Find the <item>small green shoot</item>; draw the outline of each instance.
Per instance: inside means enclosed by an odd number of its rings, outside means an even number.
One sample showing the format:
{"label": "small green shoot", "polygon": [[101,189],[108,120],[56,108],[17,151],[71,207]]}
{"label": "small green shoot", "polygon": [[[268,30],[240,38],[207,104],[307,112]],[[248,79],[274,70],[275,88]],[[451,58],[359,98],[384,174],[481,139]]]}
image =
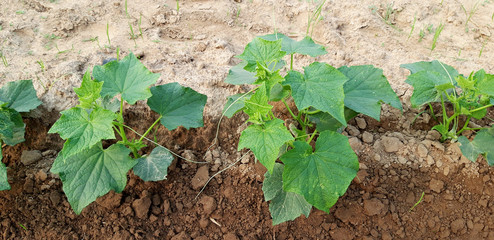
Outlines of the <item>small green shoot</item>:
{"label": "small green shoot", "polygon": [[414,17],[414,18],[411,28],[411,30],[409,34],[408,39],[410,39],[410,37],[411,37],[414,30],[417,18],[416,14]]}
{"label": "small green shoot", "polygon": [[[308,15],[308,22],[306,32],[306,36],[310,36],[312,36],[312,35],[314,28],[314,27],[322,18],[321,19],[322,8],[324,5],[326,1],[327,0],[323,0],[317,7],[315,11],[311,14]],[[310,35],[309,35],[309,31],[310,31]]]}
{"label": "small green shoot", "polygon": [[425,33],[424,29],[421,29],[419,34],[419,38],[418,42],[421,42],[424,38],[425,37]]}
{"label": "small green shoot", "polygon": [[481,1],[477,1],[474,5],[471,10],[467,12],[467,11],[463,5],[461,5],[461,7],[464,12],[466,16],[465,27],[465,32],[469,32],[469,28],[468,25],[471,20],[471,19],[478,9],[480,5],[479,5]]}
{"label": "small green shoot", "polygon": [[109,24],[107,21],[106,29],[106,33],[109,47],[111,48],[111,43],[109,33]]}
{"label": "small green shoot", "polygon": [[10,66],[9,65],[5,55],[3,52],[4,51],[0,51],[0,57],[2,60],[3,65],[6,67]]}
{"label": "small green shoot", "polygon": [[23,228],[23,229],[27,231],[27,229],[23,224],[19,223],[19,226]]}
{"label": "small green shoot", "polygon": [[141,27],[142,18],[142,14],[140,14],[140,17],[138,22],[138,26],[139,34],[142,39],[144,39],[143,36],[142,30]]}
{"label": "small green shoot", "polygon": [[436,47],[437,41],[444,27],[445,26],[441,23],[437,29],[435,30],[435,34],[433,40],[431,48],[431,54],[432,52]]}
{"label": "small green shoot", "polygon": [[128,0],[125,0],[124,5],[125,11],[127,18],[130,18],[130,16],[128,12],[127,1]]}
{"label": "small green shoot", "polygon": [[179,4],[179,0],[176,0],[176,6],[177,14],[179,14],[180,7]]}
{"label": "small green shoot", "polygon": [[40,67],[42,72],[45,72],[45,66],[43,61],[41,60],[37,60],[39,61],[36,61]]}
{"label": "small green shoot", "polygon": [[15,12],[17,13],[16,14],[20,15],[25,14],[25,10],[19,10]]}
{"label": "small green shoot", "polygon": [[418,205],[422,202],[424,195],[425,197],[425,192],[422,192],[420,199],[409,209],[409,213],[410,212]]}
{"label": "small green shoot", "polygon": [[479,53],[479,59],[481,57],[484,49],[489,39],[486,39],[482,44],[482,46]]}
{"label": "small green shoot", "polygon": [[101,48],[98,37],[99,36],[95,36],[97,37],[93,37],[88,39],[83,39],[82,42],[96,42],[98,46],[98,48],[102,49]]}
{"label": "small green shoot", "polygon": [[139,37],[135,35],[133,29],[132,25],[130,24],[132,23],[129,23],[130,33],[129,31],[130,39],[132,39],[134,41],[135,45],[136,48],[137,46],[137,44],[136,39]]}

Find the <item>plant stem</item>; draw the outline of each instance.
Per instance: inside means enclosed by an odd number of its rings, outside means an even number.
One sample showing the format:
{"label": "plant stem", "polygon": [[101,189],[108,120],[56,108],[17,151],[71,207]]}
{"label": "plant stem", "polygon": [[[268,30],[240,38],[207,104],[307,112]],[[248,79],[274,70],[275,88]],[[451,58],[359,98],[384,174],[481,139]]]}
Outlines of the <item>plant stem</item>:
{"label": "plant stem", "polygon": [[310,143],[316,135],[318,133],[317,129],[315,130],[314,131],[312,135],[308,141],[306,142],[310,144]]}
{"label": "plant stem", "polygon": [[128,140],[126,136],[125,131],[123,127],[123,98],[120,102],[120,121],[121,121],[119,126],[120,132],[120,134],[124,143],[128,143]]}
{"label": "plant stem", "polygon": [[446,110],[445,105],[443,94],[442,92],[441,95],[441,103],[442,107],[443,119],[443,125],[449,128],[449,122],[447,126],[446,123],[446,122],[448,118]]}
{"label": "plant stem", "polygon": [[140,143],[154,127],[161,119],[162,117],[161,115],[151,126],[141,137],[139,140]]}
{"label": "plant stem", "polygon": [[433,108],[431,104],[432,103],[428,103],[431,113],[432,116],[435,121],[438,121],[433,109]]}
{"label": "plant stem", "polygon": [[293,70],[294,54],[292,52],[291,57],[290,70]]}
{"label": "plant stem", "polygon": [[488,108],[492,106],[494,106],[494,105],[490,104],[482,107],[480,107],[476,109],[470,110],[470,112],[474,112],[482,110]]}
{"label": "plant stem", "polygon": [[466,120],[464,125],[462,129],[456,133],[458,134],[457,135],[461,134],[467,127],[469,122],[471,118],[471,116],[469,116]]}
{"label": "plant stem", "polygon": [[299,117],[295,116],[295,115],[290,108],[285,100],[286,99],[282,99],[282,103],[283,102],[285,106],[288,110],[292,117],[298,121],[301,126],[304,126],[303,122],[301,121]]}

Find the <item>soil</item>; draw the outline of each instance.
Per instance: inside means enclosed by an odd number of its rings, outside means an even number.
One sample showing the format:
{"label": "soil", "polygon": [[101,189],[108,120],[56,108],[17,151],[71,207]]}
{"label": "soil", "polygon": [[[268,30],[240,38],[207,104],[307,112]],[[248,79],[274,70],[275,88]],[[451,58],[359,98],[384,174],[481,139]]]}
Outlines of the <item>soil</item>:
{"label": "soil", "polygon": [[[244,127],[242,114],[222,121],[217,144],[210,149],[226,96],[242,91],[246,88],[223,83],[229,68],[239,61],[234,58],[253,37],[277,31],[298,39],[305,36],[308,16],[316,9],[315,1],[205,0],[180,1],[178,10],[176,1],[129,0],[126,9],[124,1],[0,0],[0,49],[8,64],[0,66],[0,85],[20,79],[33,79],[43,106],[25,116],[26,141],[14,147],[2,147],[12,190],[0,192],[0,235],[5,239],[305,239],[494,239],[494,168],[489,168],[482,157],[475,164],[463,157],[456,143],[440,143],[438,133],[428,130],[436,123],[427,112],[415,118],[422,109],[410,109],[411,87],[404,83],[408,71],[399,68],[399,64],[437,59],[451,65],[464,74],[483,68],[489,73],[494,72],[494,45],[491,39],[494,4],[489,1],[422,1],[400,0],[391,2],[363,0],[327,1],[322,10],[322,18],[310,32],[315,41],[327,47],[328,54],[315,59],[335,66],[372,64],[383,69],[392,87],[400,97],[404,106],[404,112],[385,106],[380,121],[361,116],[351,121],[345,132],[361,164],[358,176],[328,214],[314,208],[308,217],[274,226],[261,189],[265,171],[252,155],[219,174],[199,193],[209,177],[233,164],[246,151],[236,152],[239,134]],[[72,211],[63,192],[60,178],[48,171],[63,142],[57,135],[47,133],[61,111],[77,103],[72,87],[78,86],[85,71],[107,59],[116,57],[117,46],[122,57],[133,51],[151,71],[162,74],[158,84],[176,81],[208,95],[204,128],[187,130],[181,128],[170,132],[161,127],[157,134],[158,142],[182,155],[206,163],[197,165],[177,159],[170,168],[167,181],[144,182],[129,172],[127,188],[121,193],[110,193],[90,205],[78,216]],[[126,109],[125,120],[140,133],[143,127],[157,118],[142,104]],[[297,55],[295,68],[300,69],[314,59]],[[435,49],[431,51],[435,27],[444,24]],[[143,36],[133,40],[129,38],[129,23],[135,34],[139,33],[139,21]],[[490,123],[477,121],[482,127]],[[106,39],[107,24],[110,42]]]}

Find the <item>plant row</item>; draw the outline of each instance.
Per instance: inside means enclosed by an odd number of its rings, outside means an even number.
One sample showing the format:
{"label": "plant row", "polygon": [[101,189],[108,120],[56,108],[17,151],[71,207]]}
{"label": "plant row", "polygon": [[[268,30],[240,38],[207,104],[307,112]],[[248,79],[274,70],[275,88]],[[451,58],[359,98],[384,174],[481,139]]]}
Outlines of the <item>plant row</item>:
{"label": "plant row", "polygon": [[[274,225],[295,219],[302,214],[308,216],[313,206],[327,212],[346,191],[359,169],[359,162],[346,137],[341,133],[351,119],[361,113],[379,121],[383,102],[402,111],[402,104],[380,69],[370,65],[333,67],[329,64],[315,61],[301,70],[294,69],[294,54],[316,57],[327,53],[324,47],[317,44],[309,37],[296,41],[280,33],[256,37],[237,58],[242,59],[239,64],[231,68],[225,81],[230,84],[251,86],[251,91],[229,96],[223,114],[228,117],[243,111],[248,117],[248,126],[241,134],[237,150],[250,149],[258,161],[267,168],[262,189],[270,210]],[[160,75],[149,71],[132,53],[123,59],[112,61],[85,73],[80,88],[73,88],[79,99],[79,105],[61,112],[60,116],[48,133],[58,133],[65,142],[50,171],[60,175],[64,191],[73,210],[78,214],[89,204],[110,191],[121,192],[125,188],[129,170],[145,181],[158,181],[166,179],[168,167],[174,159],[172,152],[146,137],[162,125],[171,131],[182,125],[185,129],[203,127],[203,110],[207,99],[205,95],[175,83],[154,86]],[[484,155],[490,166],[494,164],[493,150],[494,132],[492,128],[471,127],[470,119],[483,119],[494,102],[494,77],[483,70],[463,76],[452,67],[437,61],[401,65],[411,72],[406,82],[413,86],[412,107],[429,106],[432,116],[440,123],[432,128],[441,133],[443,140],[459,141],[463,155],[475,162],[479,154]],[[12,146],[24,141],[25,125],[19,112],[28,112],[41,105],[30,79],[8,83],[0,89],[0,146],[6,144]],[[135,131],[124,123],[124,109],[142,100],[159,116],[139,138],[130,138],[126,133]],[[0,160],[0,190],[10,189],[6,167]],[[467,130],[478,131],[473,141],[468,140],[462,133]],[[286,107],[283,112],[275,112],[273,106],[276,101]],[[441,105],[441,112],[436,114],[431,106],[437,102]],[[155,147],[148,155],[143,150],[148,143]]]}

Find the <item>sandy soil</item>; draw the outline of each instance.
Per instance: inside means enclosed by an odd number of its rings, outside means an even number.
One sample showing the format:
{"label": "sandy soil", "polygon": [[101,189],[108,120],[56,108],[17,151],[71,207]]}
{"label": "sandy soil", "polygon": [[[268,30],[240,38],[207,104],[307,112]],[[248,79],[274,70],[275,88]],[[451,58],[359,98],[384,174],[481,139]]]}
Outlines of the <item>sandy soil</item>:
{"label": "sandy soil", "polygon": [[[206,153],[208,144],[213,139],[217,122],[227,96],[238,92],[243,88],[223,83],[229,68],[239,62],[235,58],[254,37],[277,31],[298,39],[306,35],[308,18],[318,5],[313,1],[263,1],[255,0],[179,1],[179,9],[175,0],[159,1],[129,0],[126,12],[124,1],[0,0],[0,49],[8,64],[0,64],[0,84],[21,79],[33,79],[37,91],[44,104],[27,118],[28,130],[27,141],[19,146],[5,148],[5,161],[8,165],[13,190],[0,193],[0,232],[3,238],[71,239],[113,238],[118,239],[427,239],[494,239],[493,170],[482,161],[474,164],[462,157],[456,144],[439,143],[436,133],[427,131],[435,124],[426,113],[413,124],[412,120],[420,110],[410,108],[411,87],[404,83],[409,71],[399,68],[399,64],[437,59],[454,67],[464,74],[483,68],[489,73],[493,73],[494,45],[492,40],[494,4],[489,1],[414,1],[408,0],[386,1],[327,1],[322,10],[322,17],[310,31],[314,40],[327,48],[328,54],[316,59],[334,66],[372,64],[381,68],[404,104],[404,114],[387,106],[383,111],[382,122],[364,118],[352,122],[346,131],[362,165],[358,177],[328,215],[314,209],[309,217],[272,227],[267,203],[263,202],[262,190],[263,170],[252,158],[216,177],[196,201],[198,190],[190,183],[197,179],[202,179],[225,167],[240,155],[235,151],[242,115],[223,122],[220,137],[220,146]],[[58,112],[76,104],[76,98],[72,88],[80,84],[83,73],[104,60],[116,57],[118,47],[121,57],[133,51],[151,71],[162,74],[158,84],[176,81],[207,95],[206,128],[190,131],[160,132],[160,143],[182,154],[199,158],[205,154],[211,156],[211,163],[206,165],[207,171],[199,170],[203,165],[193,165],[178,161],[170,171],[169,180],[156,183],[144,183],[133,175],[129,175],[129,184],[122,194],[110,194],[91,205],[78,217],[72,212],[62,191],[59,178],[49,173],[49,167],[62,143],[57,135],[47,135],[47,130],[58,117]],[[143,105],[133,108],[126,117],[137,130],[151,115]],[[19,161],[24,150],[40,150],[43,156],[36,164],[25,166]],[[315,59],[297,56],[295,67],[299,69]],[[445,26],[431,52],[435,29],[441,24]],[[409,210],[425,192],[424,200],[413,211]],[[388,151],[389,144],[395,144],[400,151]],[[138,37],[131,40],[129,24]]]}

